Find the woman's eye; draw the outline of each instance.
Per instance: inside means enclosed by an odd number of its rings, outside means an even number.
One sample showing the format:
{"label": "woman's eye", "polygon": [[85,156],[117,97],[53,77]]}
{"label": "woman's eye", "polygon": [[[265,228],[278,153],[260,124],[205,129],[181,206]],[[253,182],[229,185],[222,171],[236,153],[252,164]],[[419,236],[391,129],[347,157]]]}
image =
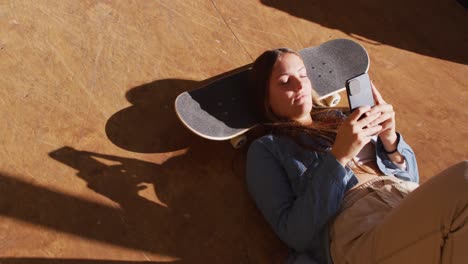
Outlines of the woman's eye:
{"label": "woman's eye", "polygon": [[287,84],[289,80],[287,79],[282,79],[284,80],[280,80],[280,84],[285,85],[283,84]]}

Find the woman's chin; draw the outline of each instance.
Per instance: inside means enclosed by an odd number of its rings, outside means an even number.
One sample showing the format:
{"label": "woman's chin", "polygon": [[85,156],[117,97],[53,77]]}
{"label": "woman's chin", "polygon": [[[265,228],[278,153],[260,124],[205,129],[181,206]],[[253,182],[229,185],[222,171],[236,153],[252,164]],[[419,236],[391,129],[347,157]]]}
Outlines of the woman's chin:
{"label": "woman's chin", "polygon": [[295,105],[298,107],[298,111],[301,115],[308,114],[312,111],[312,103],[306,102],[304,102],[300,104]]}

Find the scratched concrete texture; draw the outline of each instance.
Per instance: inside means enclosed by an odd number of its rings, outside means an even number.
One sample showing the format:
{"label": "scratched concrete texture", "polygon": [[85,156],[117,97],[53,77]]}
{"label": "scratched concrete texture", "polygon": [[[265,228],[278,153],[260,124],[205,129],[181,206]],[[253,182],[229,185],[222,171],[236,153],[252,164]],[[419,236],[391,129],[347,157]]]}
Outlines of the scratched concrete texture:
{"label": "scratched concrete texture", "polygon": [[386,100],[394,105],[397,115],[397,128],[416,151],[422,183],[450,165],[468,157],[467,128],[468,44],[468,12],[456,0],[376,1],[256,1],[252,0],[66,1],[1,0],[0,8],[0,263],[194,263],[282,263],[288,250],[275,236],[249,197],[244,182],[245,149],[234,150],[228,142],[209,141],[193,135],[178,121],[172,105],[178,93],[199,87],[215,76],[250,63],[264,50],[284,46],[300,49],[338,38],[349,38],[361,43],[369,52],[371,61],[370,74]]}

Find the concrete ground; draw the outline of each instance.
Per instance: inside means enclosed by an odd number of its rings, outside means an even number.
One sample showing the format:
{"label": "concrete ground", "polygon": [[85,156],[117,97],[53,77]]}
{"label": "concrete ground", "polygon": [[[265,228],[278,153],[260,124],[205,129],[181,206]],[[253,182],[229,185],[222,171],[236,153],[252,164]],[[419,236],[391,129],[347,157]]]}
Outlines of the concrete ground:
{"label": "concrete ground", "polygon": [[235,150],[226,142],[209,141],[193,135],[178,121],[173,108],[174,99],[181,92],[196,88],[209,78],[250,63],[266,49],[284,46],[300,49],[337,38],[348,38],[359,42],[368,50],[371,60],[370,75],[386,100],[394,105],[397,113],[397,128],[416,151],[422,183],[448,166],[468,158],[468,77],[468,12],[456,0],[334,1],[175,0],[145,1],[52,1],[2,0],[0,8],[0,263],[126,263],[280,263],[286,254],[286,248],[274,235],[249,198],[244,181],[245,150]]}

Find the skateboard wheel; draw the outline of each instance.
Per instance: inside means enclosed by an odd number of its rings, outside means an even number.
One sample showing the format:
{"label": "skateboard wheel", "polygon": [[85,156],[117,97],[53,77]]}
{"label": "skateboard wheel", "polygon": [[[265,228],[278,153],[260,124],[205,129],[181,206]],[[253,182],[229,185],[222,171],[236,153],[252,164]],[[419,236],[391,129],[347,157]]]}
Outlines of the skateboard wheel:
{"label": "skateboard wheel", "polygon": [[341,100],[341,96],[339,94],[335,94],[326,98],[326,105],[332,107],[336,106],[337,105],[338,105]]}
{"label": "skateboard wheel", "polygon": [[247,141],[247,137],[245,135],[242,135],[235,137],[230,140],[230,142],[234,149],[238,149],[244,146]]}

